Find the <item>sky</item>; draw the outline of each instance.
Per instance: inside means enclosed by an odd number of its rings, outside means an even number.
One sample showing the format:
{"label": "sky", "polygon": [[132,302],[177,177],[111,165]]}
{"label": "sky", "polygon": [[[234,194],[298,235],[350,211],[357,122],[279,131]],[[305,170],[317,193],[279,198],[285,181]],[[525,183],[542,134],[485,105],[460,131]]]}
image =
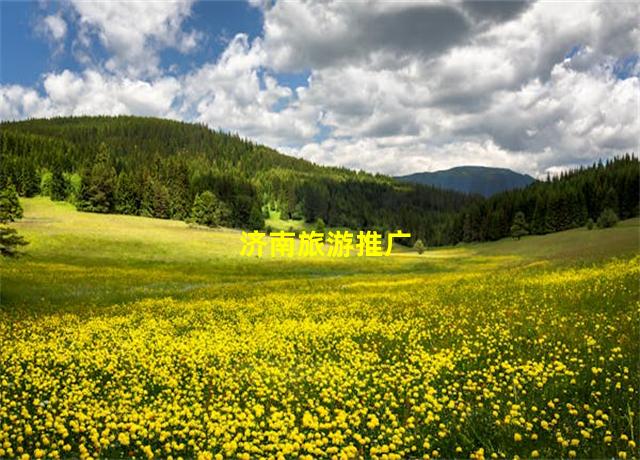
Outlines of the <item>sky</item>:
{"label": "sky", "polygon": [[73,115],[126,114],[162,117],[200,123],[247,137],[288,154],[320,163],[396,175],[468,165],[504,167],[539,177],[627,152],[638,153],[640,130],[640,2],[438,1],[422,2],[250,0],[246,1],[111,1],[69,0],[58,2],[1,0],[0,5],[0,120]]}

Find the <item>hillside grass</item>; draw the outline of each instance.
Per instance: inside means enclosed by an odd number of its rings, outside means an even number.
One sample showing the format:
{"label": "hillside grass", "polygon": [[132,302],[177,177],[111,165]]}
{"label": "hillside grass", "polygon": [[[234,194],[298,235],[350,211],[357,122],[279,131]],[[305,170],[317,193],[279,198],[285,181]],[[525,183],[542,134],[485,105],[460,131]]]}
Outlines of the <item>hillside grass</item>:
{"label": "hillside grass", "polygon": [[134,216],[97,214],[77,212],[71,204],[37,197],[23,200],[24,218],[13,225],[30,242],[20,259],[3,261],[1,303],[3,308],[19,307],[37,311],[60,307],[109,305],[149,297],[158,298],[168,296],[180,298],[206,297],[225,290],[227,285],[266,286],[294,285],[324,278],[346,277],[355,281],[371,275],[388,277],[411,275],[420,276],[441,272],[462,273],[526,265],[541,261],[546,264],[591,263],[606,257],[630,257],[638,252],[640,237],[640,219],[627,220],[612,229],[598,230],[577,229],[543,236],[529,236],[518,241],[506,239],[490,243],[460,245],[446,248],[429,248],[422,256],[399,244],[391,257],[371,258],[351,257],[339,260],[328,258],[271,258],[266,248],[263,258],[241,256],[241,231],[229,229],[211,229],[175,221]]}

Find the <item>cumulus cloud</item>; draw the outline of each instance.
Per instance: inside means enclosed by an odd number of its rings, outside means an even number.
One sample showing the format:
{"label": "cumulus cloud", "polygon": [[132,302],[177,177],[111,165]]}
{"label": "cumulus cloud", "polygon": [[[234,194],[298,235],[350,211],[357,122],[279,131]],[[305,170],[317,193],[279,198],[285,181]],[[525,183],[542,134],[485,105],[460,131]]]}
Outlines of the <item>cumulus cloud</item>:
{"label": "cumulus cloud", "polygon": [[597,72],[577,72],[571,68],[571,60],[567,59],[564,63],[556,65],[548,81],[533,80],[516,92],[504,92],[494,95],[490,110],[461,118],[456,134],[490,135],[501,147],[511,151],[539,152],[547,148],[552,149],[562,161],[569,162],[592,159],[595,153],[606,155],[635,146],[640,128],[640,120],[638,116],[638,96],[640,92],[640,81],[636,78],[618,80],[609,74]]}
{"label": "cumulus cloud", "polygon": [[[317,161],[396,174],[425,169],[466,164],[506,165],[539,175],[554,166],[590,162],[600,157],[637,149],[638,115],[638,65],[629,66],[627,78],[621,79],[615,74],[616,63],[621,57],[638,55],[638,5],[629,3],[509,4],[508,11],[496,12],[497,5],[472,2],[460,5],[471,31],[433,54],[404,48],[392,67],[379,65],[381,46],[370,46],[349,36],[347,41],[357,54],[346,61],[340,53],[332,53],[333,61],[317,53],[304,53],[307,42],[316,40],[293,28],[294,44],[281,44],[279,37],[287,37],[280,11],[275,15],[276,7],[266,13],[264,48],[271,54],[273,65],[302,66],[317,59],[310,85],[303,102],[322,108],[322,123],[332,128],[333,139],[304,146],[299,153]],[[354,20],[338,16],[338,12],[357,17],[352,9],[335,7],[327,23],[335,29]],[[306,3],[298,3],[294,9],[304,18],[303,8],[313,11]],[[331,35],[322,49],[328,52],[336,35]],[[389,139],[401,139],[401,145],[389,145]],[[268,23],[274,17],[275,27]]]}
{"label": "cumulus cloud", "polygon": [[173,102],[180,90],[180,84],[175,78],[165,77],[152,81],[135,80],[114,76],[106,76],[94,70],[87,70],[80,74],[65,70],[59,73],[46,74],[43,81],[44,95],[40,94],[34,90],[17,85],[0,86],[0,98],[3,108],[0,112],[0,119],[19,119],[29,117],[46,117],[72,115],[95,115],[104,114],[109,115],[132,114],[176,118],[177,114],[172,110]]}
{"label": "cumulus cloud", "polygon": [[67,31],[67,25],[65,21],[59,13],[55,15],[48,15],[42,19],[42,26],[45,32],[51,36],[54,40],[58,41],[64,39],[66,35]]}
{"label": "cumulus cloud", "polygon": [[82,0],[71,0],[71,4],[78,17],[80,32],[76,45],[82,48],[90,48],[93,36],[97,37],[104,48],[110,53],[110,57],[105,64],[105,68],[110,71],[132,77],[158,76],[159,70],[159,50],[169,47],[185,53],[191,51],[196,47],[201,34],[196,30],[188,31],[183,30],[183,22],[190,15],[193,0],[167,1],[120,1],[90,2]]}
{"label": "cumulus cloud", "polygon": [[185,114],[212,127],[235,131],[271,145],[283,146],[299,143],[313,137],[317,130],[316,122],[318,117],[317,109],[300,105],[297,93],[285,86],[280,85],[275,77],[261,70],[265,63],[266,56],[262,47],[261,40],[257,39],[251,44],[245,34],[239,34],[230,43],[217,62],[205,65],[185,78],[184,87],[184,103],[181,110]]}
{"label": "cumulus cloud", "polygon": [[[159,51],[170,47],[185,53],[196,50],[202,40],[201,31],[186,30],[184,23],[191,13],[192,2],[88,2],[72,0],[64,18],[76,21],[72,48],[85,70],[44,74],[41,91],[14,85],[0,86],[0,118],[71,114],[124,113],[170,117],[206,123],[213,128],[232,131],[315,162],[393,174],[446,168],[465,164],[509,167],[538,176],[626,151],[637,151],[640,128],[640,4],[629,2],[517,2],[460,0],[453,2],[336,2],[251,0],[252,5],[263,10],[263,35],[252,40],[245,34],[236,35],[217,59],[199,64],[183,75],[169,76],[159,65]],[[62,20],[63,27],[53,19],[44,19],[50,38],[63,39],[71,33],[61,16],[50,16]],[[284,71],[309,73],[307,84],[293,89],[282,81]],[[96,65],[92,53],[97,40],[109,54],[104,65]]]}
{"label": "cumulus cloud", "polygon": [[346,63],[350,65],[359,64],[377,67],[395,67],[401,60],[417,55],[425,58],[441,52],[464,40],[470,32],[471,24],[463,12],[455,6],[435,3],[355,2],[289,2],[283,1],[265,9],[264,37],[266,50],[269,55],[270,65],[277,70],[321,69]]}

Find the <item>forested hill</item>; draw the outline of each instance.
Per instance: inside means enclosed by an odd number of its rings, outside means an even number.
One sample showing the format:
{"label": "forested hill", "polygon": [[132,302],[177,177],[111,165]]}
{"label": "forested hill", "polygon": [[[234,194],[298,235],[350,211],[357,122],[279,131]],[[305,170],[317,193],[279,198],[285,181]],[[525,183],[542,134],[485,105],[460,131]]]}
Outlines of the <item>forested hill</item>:
{"label": "forested hill", "polygon": [[534,178],[528,175],[515,172],[509,169],[478,166],[462,166],[440,171],[416,173],[410,175],[397,177],[398,180],[425,185],[430,185],[466,193],[477,194],[488,197],[500,192],[525,187],[536,181]]}
{"label": "forested hill", "polygon": [[536,182],[522,189],[499,193],[488,199],[424,185],[397,182],[391,177],[317,165],[307,161],[280,154],[274,150],[225,133],[213,131],[202,125],[150,118],[120,116],[116,117],[77,117],[0,123],[0,186],[5,187],[12,183],[22,196],[47,195],[56,200],[68,200],[84,211],[129,214],[194,221],[208,225],[255,229],[264,227],[264,219],[273,211],[279,211],[281,216],[356,230],[402,230],[412,232],[412,242],[419,238],[429,245],[455,244],[459,242],[492,240],[508,236],[518,213],[527,233],[547,233],[584,225],[589,219],[596,220],[606,211],[622,218],[638,215],[639,175],[638,158],[629,155],[562,174],[550,181]]}
{"label": "forested hill", "polygon": [[109,117],[104,116],[43,119],[1,123],[0,128],[1,180],[3,186],[11,180],[21,195],[46,194],[57,200],[71,200],[81,211],[110,212],[186,220],[191,219],[207,224],[245,228],[262,228],[270,210],[289,218],[303,218],[310,222],[322,219],[328,226],[358,229],[376,229],[380,231],[402,229],[432,245],[450,242],[445,232],[459,211],[480,198],[424,186],[398,183],[389,177],[318,165],[282,154],[234,135],[213,131],[202,125],[151,118],[125,116]]}
{"label": "forested hill", "polygon": [[486,200],[473,203],[465,208],[456,218],[453,228],[448,233],[452,241],[480,241],[495,240],[511,235],[516,214],[522,213],[524,232],[531,234],[545,234],[575,228],[605,219],[629,218],[639,215],[640,181],[640,164],[637,157],[628,154],[605,162],[599,162],[591,166],[568,171],[547,181],[537,182],[523,189],[513,190],[497,194]]}

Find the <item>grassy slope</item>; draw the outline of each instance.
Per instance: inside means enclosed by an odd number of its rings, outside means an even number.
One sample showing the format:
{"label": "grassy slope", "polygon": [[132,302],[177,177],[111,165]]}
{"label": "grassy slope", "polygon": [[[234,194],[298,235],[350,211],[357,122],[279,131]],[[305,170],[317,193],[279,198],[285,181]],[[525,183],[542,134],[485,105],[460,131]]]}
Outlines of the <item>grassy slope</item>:
{"label": "grassy slope", "polygon": [[588,262],[607,256],[627,257],[638,253],[640,220],[629,220],[612,229],[590,231],[578,229],[551,235],[526,237],[520,241],[504,240],[496,242],[430,250],[421,256],[404,250],[389,258],[303,259],[240,258],[240,231],[193,228],[182,222],[118,215],[101,215],[77,212],[68,203],[53,203],[45,198],[24,199],[25,218],[15,225],[30,243],[25,256],[17,260],[2,261],[2,306],[41,311],[56,307],[82,307],[106,305],[150,297],[207,298],[226,294],[229,284],[246,286],[247,291],[280,289],[307,284],[310,290],[323,290],[323,283],[318,280],[349,276],[344,283],[370,282],[384,277],[384,281],[444,272],[459,273],[530,264],[543,259],[556,263],[581,261]]}

